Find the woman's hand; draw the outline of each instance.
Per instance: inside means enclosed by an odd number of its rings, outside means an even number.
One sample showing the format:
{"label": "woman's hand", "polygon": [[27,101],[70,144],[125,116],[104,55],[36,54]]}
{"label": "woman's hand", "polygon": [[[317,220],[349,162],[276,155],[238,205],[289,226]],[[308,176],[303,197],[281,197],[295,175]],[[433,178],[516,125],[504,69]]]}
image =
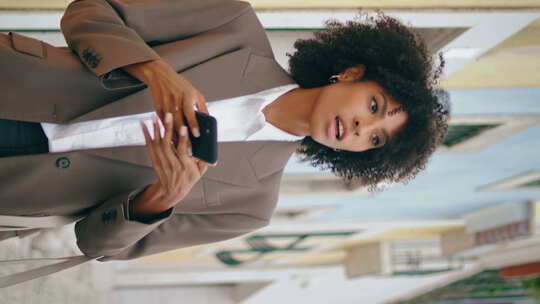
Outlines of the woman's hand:
{"label": "woman's hand", "polygon": [[[184,118],[187,120],[187,124],[196,138],[200,133],[195,114],[195,107],[201,112],[209,114],[206,105],[205,97],[186,79],[177,73],[171,66],[161,59],[130,65],[122,68],[135,77],[147,84],[151,92],[154,108],[161,121],[165,121],[165,113],[169,112],[173,114],[174,130],[180,130],[181,126],[185,125]],[[173,136],[173,141],[176,145],[178,141],[176,132]]]}
{"label": "woman's hand", "polygon": [[158,177],[158,182],[150,186],[150,192],[154,193],[159,199],[155,200],[159,202],[159,206],[145,206],[143,210],[164,211],[178,204],[189,192],[193,186],[204,174],[209,166],[205,163],[190,156],[191,152],[188,145],[189,139],[187,135],[187,126],[181,126],[180,131],[180,138],[176,147],[172,143],[172,136],[174,132],[173,128],[172,115],[168,113],[165,120],[165,133],[164,138],[161,138],[158,119],[154,115],[153,120],[154,138],[151,137],[145,124],[141,122],[141,125],[152,163],[154,169]]}

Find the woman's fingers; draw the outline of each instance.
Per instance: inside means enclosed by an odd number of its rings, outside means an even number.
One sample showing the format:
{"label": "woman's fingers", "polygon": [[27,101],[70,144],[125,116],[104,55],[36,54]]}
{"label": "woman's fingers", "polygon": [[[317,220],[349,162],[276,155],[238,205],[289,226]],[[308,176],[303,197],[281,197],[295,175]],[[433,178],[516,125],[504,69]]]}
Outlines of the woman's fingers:
{"label": "woman's fingers", "polygon": [[161,118],[159,119],[164,119],[164,113],[163,104],[161,101],[161,100],[160,96],[158,92],[152,92],[153,94],[154,106],[156,114]]}
{"label": "woman's fingers", "polygon": [[193,171],[197,170],[196,162],[199,161],[192,157],[191,145],[188,134],[186,126],[183,126],[180,131],[180,138],[179,143],[177,147],[179,154],[179,160],[184,166],[185,173],[192,177],[198,178],[201,175]]}
{"label": "woman's fingers", "polygon": [[162,148],[165,143],[165,139],[162,139],[160,130],[159,119],[157,116],[153,115],[154,139],[153,141],[154,145],[154,150],[158,160],[161,170],[168,179],[171,174],[170,166],[171,167],[170,161],[167,157],[163,148]]}
{"label": "woman's fingers", "polygon": [[[165,83],[161,82],[155,82],[151,87],[152,97],[155,111],[161,121],[165,123],[165,116],[167,112],[172,113],[173,117],[173,129],[178,130],[184,124],[184,120],[182,115],[181,108],[178,106],[179,100],[178,96],[171,92],[169,87]],[[178,139],[176,132],[174,132],[173,137],[173,141],[176,145]]]}
{"label": "woman's fingers", "polygon": [[180,129],[180,138],[176,149],[177,149],[179,156],[188,155],[189,155],[188,148],[188,143],[187,128],[186,126],[182,126]]}
{"label": "woman's fingers", "polygon": [[183,93],[183,91],[180,96],[176,95],[173,95],[169,105],[171,107],[170,111],[173,113],[174,119],[174,130],[180,130],[181,126],[185,125],[185,122],[182,105]]}
{"label": "woman's fingers", "polygon": [[[182,126],[185,125],[184,118],[183,120],[183,115],[181,110],[174,110],[173,113],[173,129],[179,131]],[[178,143],[179,139],[179,132],[174,132],[173,135],[173,143],[175,147]]]}
{"label": "woman's fingers", "polygon": [[156,173],[160,182],[160,183],[164,183],[166,181],[166,177],[161,169],[161,166],[155,151],[155,145],[153,141],[149,131],[145,123],[144,122],[140,122],[143,132],[143,134],[145,138],[146,145],[149,151],[150,156],[154,170]]}
{"label": "woman's fingers", "polygon": [[187,125],[190,127],[191,131],[195,137],[199,137],[200,133],[199,132],[199,128],[195,112],[194,105],[198,104],[197,98],[198,100],[198,98],[195,92],[190,92],[186,94],[184,94],[184,99],[182,104],[183,108],[183,111],[187,121]]}
{"label": "woman's fingers", "polygon": [[172,125],[172,114],[169,112],[167,112],[165,116],[165,142],[169,145],[172,139],[172,131],[171,133]]}
{"label": "woman's fingers", "polygon": [[169,102],[164,98],[168,92],[168,90],[164,83],[160,82],[157,82],[152,84],[151,89],[154,106],[156,113],[160,119],[161,121],[165,121],[165,113],[169,111],[170,111],[168,107]]}
{"label": "woman's fingers", "polygon": [[206,105],[206,101],[204,95],[203,95],[199,93],[199,97],[197,105],[197,109],[202,112],[208,114],[210,114],[209,113],[208,109]]}
{"label": "woman's fingers", "polygon": [[198,160],[197,161],[197,165],[199,172],[200,176],[203,176],[205,172],[206,172],[208,168],[208,164],[205,162]]}
{"label": "woman's fingers", "polygon": [[185,79],[176,73],[169,78],[159,79],[159,81],[152,82],[151,89],[153,100],[155,110],[161,120],[165,122],[165,113],[170,111],[173,115],[174,129],[179,130],[182,125],[188,125],[195,137],[199,137],[200,133],[200,129],[196,118],[195,109],[208,114],[208,110],[205,103],[206,103],[204,96]]}
{"label": "woman's fingers", "polygon": [[167,112],[165,116],[166,117],[165,122],[165,134],[164,139],[161,144],[162,150],[170,169],[168,170],[174,171],[178,165],[178,154],[176,150],[172,148],[173,146],[172,138],[174,133],[173,126],[172,113]]}
{"label": "woman's fingers", "polygon": [[172,135],[174,132],[171,113],[166,113],[165,117],[165,133],[163,138],[160,137],[159,126],[159,121],[155,114],[152,118],[154,125],[154,140],[150,135],[148,129],[145,124],[141,122],[143,132],[151,157],[153,166],[159,179],[159,183],[167,197],[163,199],[178,202],[177,196],[182,193],[183,189],[190,189],[201,177],[206,171],[208,166],[205,162],[195,159],[189,155],[189,150],[190,144],[187,126],[182,126],[180,130],[180,139],[176,147],[171,144]]}

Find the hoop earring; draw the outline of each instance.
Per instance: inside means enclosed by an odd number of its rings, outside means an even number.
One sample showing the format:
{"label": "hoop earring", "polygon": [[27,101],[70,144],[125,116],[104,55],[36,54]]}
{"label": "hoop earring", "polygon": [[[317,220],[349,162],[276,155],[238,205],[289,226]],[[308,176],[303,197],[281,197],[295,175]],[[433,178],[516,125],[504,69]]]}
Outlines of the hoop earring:
{"label": "hoop earring", "polygon": [[400,106],[392,110],[387,112],[387,114],[388,116],[392,116],[400,112],[402,112],[403,108],[404,107]]}
{"label": "hoop earring", "polygon": [[339,80],[339,75],[333,75],[329,78],[328,82],[332,84],[335,83],[337,83]]}

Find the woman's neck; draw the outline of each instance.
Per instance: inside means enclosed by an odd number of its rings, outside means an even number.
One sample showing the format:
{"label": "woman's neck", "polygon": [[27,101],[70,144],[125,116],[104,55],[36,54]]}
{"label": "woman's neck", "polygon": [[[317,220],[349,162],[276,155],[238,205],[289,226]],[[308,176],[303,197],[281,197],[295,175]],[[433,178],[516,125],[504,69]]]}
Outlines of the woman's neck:
{"label": "woman's neck", "polygon": [[262,111],[265,115],[266,121],[278,128],[295,135],[300,136],[310,136],[310,119],[312,111],[320,93],[320,88],[312,88],[308,89],[298,88],[290,91],[280,96],[271,103],[266,106]]}

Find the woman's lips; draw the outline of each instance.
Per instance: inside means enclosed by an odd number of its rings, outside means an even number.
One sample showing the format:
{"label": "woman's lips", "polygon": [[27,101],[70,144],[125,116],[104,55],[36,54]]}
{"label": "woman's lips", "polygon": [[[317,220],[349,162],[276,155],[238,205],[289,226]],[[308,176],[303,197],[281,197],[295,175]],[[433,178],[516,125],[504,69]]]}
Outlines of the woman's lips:
{"label": "woman's lips", "polygon": [[335,116],[331,121],[331,122],[328,127],[327,132],[328,137],[335,140],[339,140],[336,138],[337,134],[337,122],[335,118]]}

